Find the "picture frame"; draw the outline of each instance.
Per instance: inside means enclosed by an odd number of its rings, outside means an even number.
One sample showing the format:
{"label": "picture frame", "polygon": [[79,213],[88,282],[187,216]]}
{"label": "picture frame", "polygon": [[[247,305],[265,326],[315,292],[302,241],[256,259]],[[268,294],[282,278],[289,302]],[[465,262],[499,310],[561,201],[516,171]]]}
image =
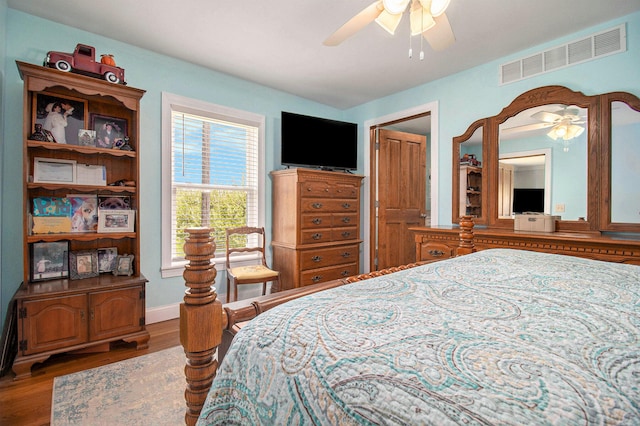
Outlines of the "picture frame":
{"label": "picture frame", "polygon": [[91,129],[96,132],[95,146],[101,148],[112,149],[117,142],[122,142],[127,135],[128,124],[126,119],[96,114],[91,114]]}
{"label": "picture frame", "polygon": [[87,251],[73,251],[69,253],[69,276],[71,280],[84,279],[98,276],[98,255],[97,250],[89,250]]}
{"label": "picture frame", "polygon": [[96,140],[96,134],[95,130],[85,129],[80,129],[78,132],[78,145],[83,146],[88,146],[95,147]]}
{"label": "picture frame", "polygon": [[98,233],[109,233],[120,232],[125,233],[130,232],[134,232],[135,226],[135,210],[109,210],[99,209],[98,214]]}
{"label": "picture frame", "polygon": [[[37,124],[41,124],[43,129],[51,133],[55,143],[77,145],[79,130],[87,128],[88,106],[88,101],[85,99],[60,95],[44,91],[34,93],[32,99],[32,132]],[[65,121],[67,125],[62,125]]]}
{"label": "picture frame", "polygon": [[53,242],[36,242],[31,244],[30,249],[31,253],[30,260],[30,281],[34,282],[55,279],[65,278],[69,276],[68,258],[69,248],[69,241],[57,241]]}
{"label": "picture frame", "polygon": [[34,157],[33,174],[33,182],[40,183],[60,183],[71,184],[76,183],[76,160],[57,159],[42,157]]}
{"label": "picture frame", "polygon": [[126,255],[118,255],[115,264],[115,269],[111,272],[116,276],[121,275],[125,275],[129,276],[133,274],[133,268],[134,264],[133,260],[135,255],[130,255],[124,254]]}
{"label": "picture frame", "polygon": [[98,224],[98,213],[97,194],[67,194],[66,198],[68,199],[71,205],[71,232],[97,232]]}
{"label": "picture frame", "polygon": [[117,261],[118,254],[117,247],[110,247],[108,248],[100,248],[97,250],[98,254],[98,269],[99,273],[111,273],[116,269]]}
{"label": "picture frame", "polygon": [[131,197],[128,195],[106,195],[98,194],[98,210],[132,210],[131,201]]}

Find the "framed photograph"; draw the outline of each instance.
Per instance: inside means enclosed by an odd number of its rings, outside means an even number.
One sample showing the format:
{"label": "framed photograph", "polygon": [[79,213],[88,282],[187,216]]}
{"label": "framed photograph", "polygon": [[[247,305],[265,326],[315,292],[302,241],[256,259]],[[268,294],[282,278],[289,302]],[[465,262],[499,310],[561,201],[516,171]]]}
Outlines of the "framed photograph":
{"label": "framed photograph", "polygon": [[100,248],[97,250],[98,254],[98,267],[99,273],[112,272],[116,269],[117,253],[117,247],[112,247],[110,248]]}
{"label": "framed photograph", "polygon": [[30,280],[34,282],[39,281],[52,279],[65,278],[69,276],[68,260],[69,246],[69,241],[59,241],[57,242],[40,242],[32,243],[31,248]]}
{"label": "framed photograph", "polygon": [[77,251],[69,253],[69,269],[70,279],[74,280],[94,277],[98,276],[98,255],[96,250],[91,250],[87,251]]}
{"label": "framed photograph", "polygon": [[88,106],[88,101],[84,99],[65,96],[47,92],[38,92],[33,94],[32,117],[32,125],[35,129],[35,124],[41,124],[43,130],[50,132],[53,138],[56,143],[78,145],[78,140],[79,130],[87,128]]}
{"label": "framed photograph", "polygon": [[71,232],[96,232],[98,225],[97,195],[93,194],[67,194],[67,198],[71,205]]}
{"label": "framed photograph", "polygon": [[96,134],[95,130],[84,129],[80,129],[78,133],[78,145],[83,146],[95,146],[95,142]]}
{"label": "framed photograph", "polygon": [[71,160],[57,159],[51,158],[35,157],[34,160],[33,177],[33,181],[39,183],[65,183],[69,184],[76,183],[76,160]]}
{"label": "framed photograph", "polygon": [[98,210],[130,210],[132,209],[130,196],[102,195],[98,195]]}
{"label": "framed photograph", "polygon": [[129,276],[133,274],[133,263],[134,255],[130,255],[124,254],[126,255],[118,255],[116,259],[116,265],[113,271],[113,275],[127,275]]}
{"label": "framed photograph", "polygon": [[98,233],[121,232],[134,232],[135,218],[135,210],[98,210]]}
{"label": "framed photograph", "polygon": [[115,144],[120,144],[127,135],[127,120],[125,119],[106,116],[95,114],[91,114],[91,127],[96,133],[96,147],[103,148],[113,148]]}

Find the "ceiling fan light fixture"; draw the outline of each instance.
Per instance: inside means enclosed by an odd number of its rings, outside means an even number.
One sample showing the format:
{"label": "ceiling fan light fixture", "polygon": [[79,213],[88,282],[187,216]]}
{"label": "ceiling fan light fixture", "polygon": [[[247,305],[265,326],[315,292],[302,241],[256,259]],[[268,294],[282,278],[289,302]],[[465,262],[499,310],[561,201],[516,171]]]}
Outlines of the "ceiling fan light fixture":
{"label": "ceiling fan light fixture", "polygon": [[405,11],[410,0],[382,0],[383,6],[386,12],[392,15],[396,15],[401,14]]}
{"label": "ceiling fan light fixture", "polygon": [[431,3],[430,8],[430,12],[433,17],[438,17],[443,14],[449,5],[450,1],[451,0],[432,0]]}
{"label": "ceiling fan light fixture", "polygon": [[392,14],[387,12],[386,7],[375,20],[378,24],[388,32],[393,35],[400,22],[402,18],[403,13],[396,14]]}

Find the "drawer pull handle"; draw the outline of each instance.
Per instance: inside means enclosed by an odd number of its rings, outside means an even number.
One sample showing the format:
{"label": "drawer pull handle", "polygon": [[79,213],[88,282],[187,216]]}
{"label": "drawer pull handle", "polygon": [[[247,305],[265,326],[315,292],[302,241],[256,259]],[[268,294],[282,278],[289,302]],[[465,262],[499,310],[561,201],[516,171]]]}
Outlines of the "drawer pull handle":
{"label": "drawer pull handle", "polygon": [[350,203],[343,203],[342,206],[343,208],[348,209],[351,207]]}
{"label": "drawer pull handle", "polygon": [[342,233],[342,237],[345,238],[346,238],[350,237],[351,233],[352,232],[346,231]]}
{"label": "drawer pull handle", "polygon": [[341,275],[342,277],[346,277],[349,276],[350,272],[347,270],[343,270],[345,271],[342,271]]}
{"label": "drawer pull handle", "polygon": [[440,250],[430,250],[428,251],[429,255],[430,255],[434,257],[440,257],[444,255],[444,252]]}
{"label": "drawer pull handle", "polygon": [[316,225],[318,225],[322,223],[322,219],[320,218],[314,218],[313,220],[312,218],[312,223]]}
{"label": "drawer pull handle", "polygon": [[313,262],[318,262],[322,261],[322,257],[317,255],[315,256],[313,256],[312,259]]}
{"label": "drawer pull handle", "polygon": [[83,310],[80,311],[80,316],[81,320],[84,320],[85,318],[85,311]]}
{"label": "drawer pull handle", "polygon": [[350,223],[351,220],[350,217],[344,217],[342,220],[343,223]]}
{"label": "drawer pull handle", "polygon": [[349,252],[344,252],[342,255],[343,258],[349,258],[351,255],[351,253]]}
{"label": "drawer pull handle", "polygon": [[318,240],[322,238],[322,234],[320,233],[316,233],[312,235],[312,237],[314,240]]}
{"label": "drawer pull handle", "polygon": [[314,283],[316,283],[320,281],[321,279],[322,281],[322,276],[316,275],[311,278]]}
{"label": "drawer pull handle", "polygon": [[317,203],[313,203],[312,206],[313,208],[318,209],[322,208],[323,204],[321,203],[315,202]]}

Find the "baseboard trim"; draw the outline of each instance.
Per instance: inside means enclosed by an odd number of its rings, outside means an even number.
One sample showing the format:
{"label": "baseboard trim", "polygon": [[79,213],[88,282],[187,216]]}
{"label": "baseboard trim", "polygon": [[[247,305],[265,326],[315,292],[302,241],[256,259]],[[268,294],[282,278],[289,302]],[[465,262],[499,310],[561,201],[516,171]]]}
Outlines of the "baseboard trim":
{"label": "baseboard trim", "polygon": [[150,324],[169,320],[179,318],[180,314],[180,304],[178,303],[176,304],[163,306],[152,308],[146,310],[146,324]]}

